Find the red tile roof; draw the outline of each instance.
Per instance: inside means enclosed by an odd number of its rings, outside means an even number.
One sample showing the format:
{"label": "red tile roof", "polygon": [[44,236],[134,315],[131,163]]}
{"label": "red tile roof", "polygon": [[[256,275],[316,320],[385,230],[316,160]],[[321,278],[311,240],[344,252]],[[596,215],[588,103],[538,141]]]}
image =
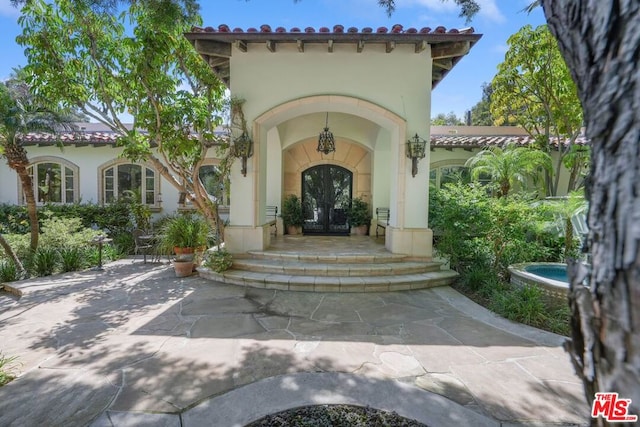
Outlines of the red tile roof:
{"label": "red tile roof", "polygon": [[[533,138],[527,134],[523,129],[518,127],[458,126],[454,127],[444,126],[432,126],[431,148],[482,148],[494,146],[502,147],[511,142],[521,146],[528,146],[534,142]],[[87,145],[102,146],[115,145],[119,135],[112,131],[106,130],[105,126],[95,123],[86,123],[77,125],[81,130],[63,133],[56,135],[48,133],[29,133],[22,138],[24,145],[35,145],[54,146],[61,143],[65,145]],[[580,135],[575,143],[581,145],[587,145],[588,141],[586,137]],[[558,140],[552,137],[552,147],[558,148]],[[225,133],[221,128],[217,133]]]}
{"label": "red tile roof", "polygon": [[53,146],[61,143],[64,145],[115,145],[119,135],[114,132],[78,131],[77,131],[75,132],[67,132],[59,134],[43,133],[31,133],[24,135],[21,139],[24,145],[49,145]]}
{"label": "red tile roof", "polygon": [[312,27],[306,27],[303,32],[299,27],[293,27],[288,30],[284,27],[278,27],[274,29],[269,25],[263,24],[258,28],[250,27],[245,30],[241,28],[237,27],[232,30],[227,24],[222,24],[217,27],[208,26],[204,27],[193,26],[190,33],[233,33],[237,34],[246,33],[277,33],[281,34],[286,33],[304,33],[311,34],[315,33],[348,34],[442,34],[474,34],[474,28],[470,27],[459,29],[454,28],[447,30],[444,26],[439,26],[434,29],[427,27],[423,27],[419,29],[412,27],[405,29],[401,24],[394,24],[391,28],[383,27],[379,27],[375,30],[370,27],[364,27],[360,29],[356,27],[349,27],[345,32],[345,27],[339,24],[335,25],[331,28],[324,26],[316,28]]}
{"label": "red tile roof", "polygon": [[[514,143],[519,146],[531,146],[534,142],[534,138],[528,135],[431,135],[431,148],[484,148],[496,146],[503,147],[510,143]],[[588,145],[587,137],[580,136],[576,139],[575,144],[582,145]],[[559,146],[559,139],[551,137],[550,140],[552,148],[558,149]],[[568,144],[570,140],[560,140],[563,146]]]}
{"label": "red tile roof", "polygon": [[379,27],[375,29],[370,27],[349,27],[345,30],[344,25],[335,25],[331,27],[307,27],[303,29],[296,27],[288,29],[281,27],[272,28],[269,24],[245,29],[228,27],[225,23],[216,27],[193,27],[185,36],[210,65],[217,76],[229,87],[231,77],[229,59],[232,54],[232,46],[242,52],[249,52],[248,44],[261,45],[273,53],[277,51],[279,45],[295,45],[300,53],[305,52],[305,44],[326,44],[329,53],[333,52],[334,45],[354,45],[353,52],[359,54],[370,45],[384,45],[386,53],[391,53],[398,46],[414,45],[416,54],[423,52],[430,44],[433,63],[431,81],[434,88],[483,35],[474,33],[473,27],[447,30],[444,26],[403,29],[403,25],[397,24],[390,27]]}

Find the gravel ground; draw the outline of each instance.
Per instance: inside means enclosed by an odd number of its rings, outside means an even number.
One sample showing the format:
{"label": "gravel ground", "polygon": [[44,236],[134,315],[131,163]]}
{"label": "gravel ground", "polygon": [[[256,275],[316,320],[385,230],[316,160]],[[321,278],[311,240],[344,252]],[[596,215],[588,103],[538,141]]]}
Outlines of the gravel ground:
{"label": "gravel ground", "polygon": [[429,427],[420,422],[402,417],[394,412],[389,412],[371,408],[346,405],[320,405],[297,408],[285,411],[267,416],[250,424],[245,427]]}

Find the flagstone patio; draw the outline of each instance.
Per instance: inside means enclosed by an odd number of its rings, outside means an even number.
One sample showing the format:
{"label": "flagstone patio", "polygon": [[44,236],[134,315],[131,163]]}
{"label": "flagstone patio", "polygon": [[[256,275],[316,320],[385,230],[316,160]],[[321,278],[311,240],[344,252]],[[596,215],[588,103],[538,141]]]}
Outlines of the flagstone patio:
{"label": "flagstone patio", "polygon": [[195,276],[179,280],[168,265],[123,261],[107,265],[104,272],[89,271],[17,283],[24,293],[20,300],[6,296],[0,299],[0,352],[19,358],[19,378],[0,389],[0,426],[45,425],[201,425],[206,420],[226,420],[221,425],[239,425],[290,402],[293,406],[311,402],[330,403],[351,402],[389,407],[409,416],[422,417],[432,425],[460,425],[461,420],[479,420],[485,425],[587,425],[589,412],[580,384],[561,345],[565,338],[501,319],[447,287],[401,292],[363,293],[315,293],[259,289],[216,283]]}

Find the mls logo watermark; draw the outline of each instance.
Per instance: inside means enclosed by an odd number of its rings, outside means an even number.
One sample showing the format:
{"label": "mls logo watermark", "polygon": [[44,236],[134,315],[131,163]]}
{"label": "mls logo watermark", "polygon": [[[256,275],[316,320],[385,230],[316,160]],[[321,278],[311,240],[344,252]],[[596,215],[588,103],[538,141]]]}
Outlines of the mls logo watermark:
{"label": "mls logo watermark", "polygon": [[606,420],[610,422],[634,422],[638,421],[638,415],[628,415],[628,409],[632,399],[622,399],[618,397],[618,393],[610,392],[612,393],[596,393],[591,412],[591,417],[594,418],[601,416]]}

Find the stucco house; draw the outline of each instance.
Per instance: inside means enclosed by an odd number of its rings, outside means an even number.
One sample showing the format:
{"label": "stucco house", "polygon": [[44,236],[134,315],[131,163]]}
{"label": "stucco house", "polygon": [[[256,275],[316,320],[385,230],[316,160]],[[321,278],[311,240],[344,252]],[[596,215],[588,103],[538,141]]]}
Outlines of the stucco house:
{"label": "stucco house", "polygon": [[[481,37],[470,30],[381,28],[312,28],[287,30],[283,28],[233,29],[223,24],[217,28],[197,28],[185,35],[230,90],[232,96],[243,99],[253,154],[247,161],[245,172],[239,160],[232,170],[230,198],[218,193],[222,205],[229,205],[229,225],[225,231],[228,250],[237,253],[268,248],[272,234],[266,206],[282,206],[282,199],[289,194],[300,195],[306,208],[305,234],[348,234],[343,213],[351,197],[360,197],[369,203],[373,214],[377,208],[389,208],[390,216],[384,241],[388,251],[428,259],[432,256],[432,234],[428,226],[428,182],[438,185],[480,149],[512,141],[525,145],[532,141],[520,127],[430,127],[431,91]],[[125,190],[137,189],[155,213],[169,213],[185,207],[178,191],[162,179],[151,164],[134,164],[119,157],[122,149],[115,147],[116,136],[98,124],[84,123],[79,131],[61,136],[65,148],[61,151],[52,135],[31,134],[25,139],[39,202],[71,203],[80,202],[109,203]],[[17,174],[3,164],[0,168],[0,203],[24,203]],[[425,140],[424,160],[407,158],[408,140]],[[203,181],[217,170],[215,155],[212,151],[200,174]],[[319,149],[319,134],[330,133],[334,150]],[[560,178],[566,182],[566,170]]]}
{"label": "stucco house", "polygon": [[[524,147],[534,145],[534,139],[523,128],[514,126],[431,126],[430,155],[430,183],[439,189],[443,183],[449,181],[464,168],[466,161],[483,149],[494,147],[504,148],[508,144],[512,143]],[[558,191],[557,196],[566,196],[569,182],[569,172],[560,161],[561,151],[566,148],[569,141],[552,138],[551,143],[552,150],[550,154],[554,168],[559,174]],[[582,147],[588,146],[588,140],[582,133],[573,143],[577,146]]]}
{"label": "stucco house", "polygon": [[[306,208],[305,233],[349,234],[341,213],[351,197],[360,197],[368,202],[373,212],[381,206],[390,210],[389,224],[386,228],[385,244],[388,251],[426,260],[432,257],[432,233],[428,226],[428,198],[426,194],[430,177],[430,163],[453,160],[444,155],[440,160],[430,148],[431,92],[481,37],[470,28],[461,30],[403,28],[400,24],[389,28],[345,28],[339,25],[329,28],[284,29],[265,26],[243,30],[222,25],[216,28],[195,28],[185,36],[228,87],[232,96],[244,100],[243,111],[248,124],[247,134],[252,144],[252,155],[247,159],[246,170],[235,164],[231,176],[230,200],[220,200],[229,206],[229,224],[225,232],[226,246],[233,254],[268,248],[271,238],[267,206],[281,206],[283,198],[290,193],[300,195]],[[115,136],[96,124],[84,124],[83,130],[61,137],[65,147],[61,152],[49,135],[30,134],[25,141],[31,163],[38,201],[64,203],[79,202],[109,203],[126,189],[139,189],[145,202],[157,213],[169,213],[179,208],[180,196],[175,188],[165,182],[151,164],[134,164],[118,157],[122,149],[115,147]],[[15,173],[4,164],[0,168],[0,203],[23,203],[20,185]],[[419,152],[415,160],[407,157],[408,140],[425,141],[424,159]],[[318,149],[320,133],[331,137],[334,147]],[[214,152],[200,176],[216,172]],[[242,136],[236,131],[232,139]]]}
{"label": "stucco house", "polygon": [[[368,202],[374,212],[379,207],[389,208],[391,214],[385,237],[387,251],[423,258],[432,257],[432,233],[428,226],[428,200],[426,190],[429,177],[429,149],[423,161],[407,159],[407,141],[413,137],[425,140],[428,146],[432,90],[481,37],[470,28],[461,30],[403,28],[400,24],[389,28],[345,28],[339,24],[331,28],[272,28],[267,25],[247,30],[220,25],[219,27],[195,28],[186,36],[219,77],[227,84],[233,97],[244,99],[244,114],[249,126],[248,133],[254,145],[253,155],[249,160],[245,177],[237,167],[231,173],[230,223],[225,232],[226,247],[232,252],[239,253],[268,248],[271,236],[265,207],[271,205],[280,206],[284,195],[299,194],[306,209],[305,233],[345,233],[343,216],[339,214],[349,197],[359,197]],[[335,150],[326,150],[319,146],[319,133],[331,132]]]}

